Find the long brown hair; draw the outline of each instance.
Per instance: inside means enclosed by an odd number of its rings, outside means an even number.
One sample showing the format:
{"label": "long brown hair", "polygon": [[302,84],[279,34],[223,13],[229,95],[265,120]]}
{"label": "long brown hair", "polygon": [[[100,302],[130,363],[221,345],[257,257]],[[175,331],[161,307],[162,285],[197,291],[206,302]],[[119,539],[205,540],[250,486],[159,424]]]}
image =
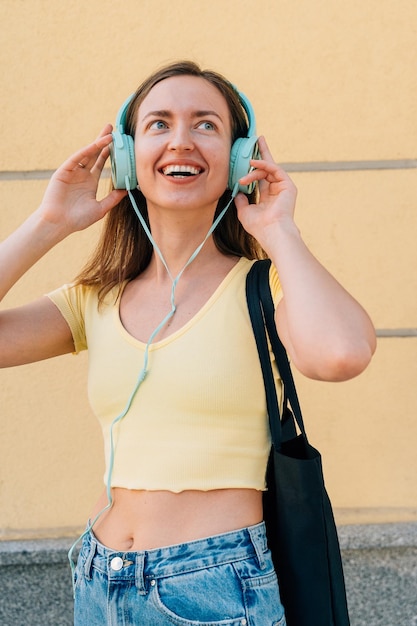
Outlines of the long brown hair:
{"label": "long brown hair", "polygon": [[[76,283],[97,287],[100,302],[112,288],[136,277],[148,266],[153,252],[152,246],[131,205],[130,199],[126,196],[107,215],[99,243],[91,259],[76,278]],[[230,112],[233,143],[239,137],[247,137],[248,124],[244,110],[234,87],[219,73],[209,70],[202,70],[195,62],[181,61],[166,66],[149,76],[139,87],[134,94],[127,111],[125,132],[133,137],[135,133],[138,108],[153,87],[162,80],[175,76],[189,75],[203,78],[216,87],[225,98]],[[233,201],[213,234],[215,245],[223,254],[241,256],[251,259],[265,257],[264,253],[255,239],[244,230],[238,219],[235,205]],[[146,199],[140,191],[136,189],[132,192],[138,207],[149,227]],[[231,190],[226,190],[218,202],[215,214],[217,216],[231,198]],[[250,198],[251,202],[255,200],[255,191]]]}

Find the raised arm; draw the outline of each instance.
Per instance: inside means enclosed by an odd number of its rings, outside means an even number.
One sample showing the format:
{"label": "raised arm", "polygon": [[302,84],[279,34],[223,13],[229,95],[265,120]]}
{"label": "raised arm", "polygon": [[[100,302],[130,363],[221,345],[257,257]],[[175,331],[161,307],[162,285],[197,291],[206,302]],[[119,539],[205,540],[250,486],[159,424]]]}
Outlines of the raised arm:
{"label": "raised arm", "polygon": [[[0,300],[35,263],[58,243],[74,232],[84,229],[101,219],[125,195],[124,191],[113,191],[99,202],[96,197],[99,179],[108,155],[112,127],[107,125],[94,142],[72,155],[53,175],[39,207],[22,225],[0,244]],[[42,359],[72,350],[72,340],[69,328],[56,307],[45,297],[25,306],[0,312],[0,366],[5,367]]]}
{"label": "raised arm", "polygon": [[260,202],[255,205],[249,205],[246,197],[240,193],[236,199],[239,218],[244,228],[256,238],[270,257],[278,271],[283,291],[283,298],[277,307],[276,318],[279,334],[295,366],[306,376],[321,380],[337,381],[351,378],[362,372],[368,364],[376,347],[375,332],[369,316],[362,307],[318,261],[306,246],[294,221],[294,212],[297,190],[289,177],[273,160],[265,140],[260,138],[261,161],[253,162],[255,170],[242,179],[243,185],[255,179],[260,181]]}

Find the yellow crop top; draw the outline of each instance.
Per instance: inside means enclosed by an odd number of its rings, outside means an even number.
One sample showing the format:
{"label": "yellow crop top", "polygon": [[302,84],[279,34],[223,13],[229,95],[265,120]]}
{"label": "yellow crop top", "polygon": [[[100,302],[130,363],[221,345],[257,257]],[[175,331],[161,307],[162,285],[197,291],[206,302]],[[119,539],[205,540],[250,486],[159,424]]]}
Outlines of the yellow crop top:
{"label": "yellow crop top", "polygon": [[[114,428],[114,464],[110,485],[132,489],[181,491],[229,488],[251,488],[262,491],[265,487],[265,473],[270,444],[263,380],[246,302],[245,279],[253,261],[241,258],[197,315],[178,331],[150,345],[148,373],[135,396],[127,414]],[[106,469],[104,479],[107,484],[110,455],[110,430],[112,422],[123,410],[143,366],[145,344],[132,337],[124,328],[120,320],[118,301],[114,305],[115,291],[108,294],[105,304],[98,310],[96,291],[92,287],[66,285],[48,295],[62,313],[72,332],[76,352],[89,349],[88,393],[92,408],[102,426],[105,447]],[[274,302],[279,300],[281,292],[277,272],[271,266],[270,281]]]}

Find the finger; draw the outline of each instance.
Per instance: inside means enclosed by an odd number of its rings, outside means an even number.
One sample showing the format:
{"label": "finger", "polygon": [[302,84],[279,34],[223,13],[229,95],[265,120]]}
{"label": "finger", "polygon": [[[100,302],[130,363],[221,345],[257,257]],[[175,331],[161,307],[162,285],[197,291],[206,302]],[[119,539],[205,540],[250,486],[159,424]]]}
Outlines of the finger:
{"label": "finger", "polygon": [[100,204],[103,211],[103,215],[104,215],[117,205],[127,194],[127,190],[112,190],[107,196],[100,201]]}
{"label": "finger", "polygon": [[268,197],[277,196],[285,190],[289,191],[295,189],[295,185],[283,168],[272,162],[260,160],[251,162],[256,168],[245,176],[241,178],[240,182],[243,186],[255,182],[259,182],[260,202],[265,201]]}
{"label": "finger", "polygon": [[113,128],[111,124],[109,123],[107,124],[106,124],[100,132],[98,136],[98,138],[105,136],[112,133]]}
{"label": "finger", "polygon": [[107,145],[100,153],[91,169],[91,174],[98,173],[98,175],[100,175],[102,171],[109,156],[109,148]]}
{"label": "finger", "polygon": [[111,132],[107,132],[112,128],[110,124],[107,124],[102,130],[95,141],[81,149],[75,153],[65,161],[63,165],[64,169],[68,169],[72,170],[79,169],[86,169],[90,170],[93,166],[103,149],[107,147],[112,142],[112,136]]}
{"label": "finger", "polygon": [[263,167],[265,170],[276,174],[279,179],[286,180],[290,178],[283,168],[275,161],[264,136],[260,136],[258,140],[259,148],[261,156],[261,159],[257,160],[252,160],[251,165],[256,168]]}
{"label": "finger", "polygon": [[263,161],[264,160],[268,160],[274,162],[274,160],[264,136],[260,136],[258,140],[259,150]]}
{"label": "finger", "polygon": [[244,193],[240,192],[239,192],[234,199],[234,201],[236,208],[238,212],[242,210],[245,207],[249,205],[249,201],[247,197]]}
{"label": "finger", "polygon": [[263,178],[265,178],[270,182],[291,180],[289,176],[285,170],[281,166],[274,162],[263,160],[251,160],[251,166],[255,168],[254,171],[262,172],[262,174],[258,174]]}
{"label": "finger", "polygon": [[269,175],[268,171],[264,167],[262,162],[258,160],[252,160],[251,163],[251,170],[244,176],[239,180],[240,184],[244,185],[248,185],[254,182],[260,182],[265,179],[267,179]]}

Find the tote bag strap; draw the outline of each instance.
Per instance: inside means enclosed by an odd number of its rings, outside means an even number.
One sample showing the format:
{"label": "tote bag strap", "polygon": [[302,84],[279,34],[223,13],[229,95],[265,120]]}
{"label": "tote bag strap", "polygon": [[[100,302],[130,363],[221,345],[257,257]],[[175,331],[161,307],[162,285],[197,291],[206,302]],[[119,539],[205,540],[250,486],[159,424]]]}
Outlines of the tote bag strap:
{"label": "tote bag strap", "polygon": [[[292,418],[292,414],[288,410],[288,401],[291,407],[300,432],[307,438],[297,393],[291,369],[286,351],[278,335],[275,322],[275,309],[270,289],[269,278],[270,260],[266,259],[254,263],[248,274],[246,284],[246,293],[249,312],[259,355],[264,382],[271,435],[275,449],[280,449],[282,442],[286,440],[285,432],[286,420]],[[284,398],[282,419],[279,413],[278,403],[267,338],[266,329],[267,331],[278,369],[283,384]],[[291,435],[295,434],[293,429]]]}

